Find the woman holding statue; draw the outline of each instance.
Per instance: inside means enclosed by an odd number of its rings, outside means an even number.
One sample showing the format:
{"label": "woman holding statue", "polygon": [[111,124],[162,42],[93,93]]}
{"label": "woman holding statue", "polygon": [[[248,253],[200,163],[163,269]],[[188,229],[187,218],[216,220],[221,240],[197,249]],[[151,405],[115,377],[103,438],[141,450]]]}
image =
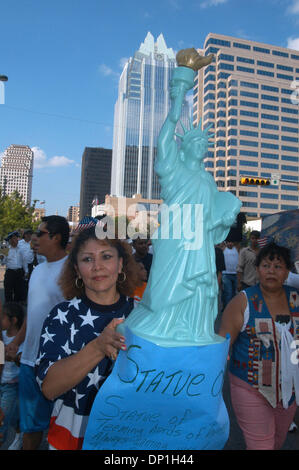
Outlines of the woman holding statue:
{"label": "woman holding statue", "polygon": [[55,400],[48,435],[50,449],[77,450],[81,448],[89,414],[97,391],[111,371],[112,361],[116,359],[119,349],[126,350],[125,338],[115,331],[116,326],[124,320],[133,308],[133,299],[126,296],[132,296],[138,277],[137,265],[131,253],[131,247],[124,241],[114,239],[98,240],[94,227],[83,230],[75,237],[71,251],[60,279],[60,284],[66,301],[54,307],[45,321],[41,335],[39,355],[36,364],[37,380],[45,397],[50,400]]}

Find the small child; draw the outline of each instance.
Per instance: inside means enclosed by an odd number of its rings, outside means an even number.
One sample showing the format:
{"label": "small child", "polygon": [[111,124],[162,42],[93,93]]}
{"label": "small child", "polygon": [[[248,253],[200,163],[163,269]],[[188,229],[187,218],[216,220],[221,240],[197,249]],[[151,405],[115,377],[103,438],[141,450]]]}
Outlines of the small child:
{"label": "small child", "polygon": [[[6,358],[1,377],[0,390],[0,409],[2,409],[4,414],[4,419],[0,428],[0,435],[2,434],[2,441],[0,444],[6,440],[8,430],[10,425],[15,428],[16,434],[15,438],[8,450],[16,450],[22,447],[22,436],[19,430],[19,413],[18,390],[19,361],[22,348],[22,344],[18,351],[15,361]],[[22,306],[16,302],[8,302],[3,305],[1,322],[2,324],[2,334],[4,345],[8,345],[14,338],[20,329],[24,320],[24,311]]]}

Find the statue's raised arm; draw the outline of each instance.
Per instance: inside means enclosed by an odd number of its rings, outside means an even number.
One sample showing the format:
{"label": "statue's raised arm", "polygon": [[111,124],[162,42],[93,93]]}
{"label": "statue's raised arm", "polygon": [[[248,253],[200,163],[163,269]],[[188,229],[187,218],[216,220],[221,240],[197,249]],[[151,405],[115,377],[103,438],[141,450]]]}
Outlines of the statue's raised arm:
{"label": "statue's raised arm", "polygon": [[159,174],[162,166],[167,165],[165,166],[173,165],[177,156],[177,147],[174,139],[176,127],[181,115],[183,105],[186,93],[194,87],[194,82],[195,72],[201,68],[209,64],[213,59],[213,54],[205,57],[199,55],[196,49],[192,48],[179,51],[176,58],[179,67],[174,69],[172,78],[170,82],[170,93],[171,105],[169,113],[161,129],[158,140],[158,158],[156,162],[155,170]]}
{"label": "statue's raised arm", "polygon": [[[159,219],[159,226],[152,239],[154,250],[154,256],[149,279],[142,300],[126,320],[125,324],[135,333],[160,345],[174,346],[178,345],[205,344],[224,341],[216,335],[214,329],[214,322],[218,312],[218,288],[215,259],[215,244],[224,240],[241,207],[241,202],[230,192],[219,192],[213,177],[205,168],[204,160],[210,143],[209,127],[202,129],[201,121],[197,128],[190,121],[190,129],[183,127],[183,135],[176,134],[176,127],[180,118],[185,95],[194,85],[195,71],[212,61],[213,56],[201,57],[195,49],[180,51],[177,55],[178,67],[174,69],[170,85],[171,108],[160,132],[155,170],[159,178],[163,203],[160,208]],[[175,135],[179,136],[180,142],[175,141]]]}

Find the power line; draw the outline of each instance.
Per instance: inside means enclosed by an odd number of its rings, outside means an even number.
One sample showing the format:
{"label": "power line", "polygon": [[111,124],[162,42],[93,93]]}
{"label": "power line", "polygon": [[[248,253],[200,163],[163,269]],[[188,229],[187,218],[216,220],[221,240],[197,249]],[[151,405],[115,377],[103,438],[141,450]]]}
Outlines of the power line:
{"label": "power line", "polygon": [[4,106],[9,109],[15,110],[18,111],[28,112],[33,114],[37,114],[47,116],[59,118],[72,120],[76,121],[89,123],[93,124],[111,126],[111,124],[90,120],[83,119],[71,116],[62,115],[53,113],[49,113],[33,110],[29,110],[31,109],[16,107],[10,106],[5,104]]}

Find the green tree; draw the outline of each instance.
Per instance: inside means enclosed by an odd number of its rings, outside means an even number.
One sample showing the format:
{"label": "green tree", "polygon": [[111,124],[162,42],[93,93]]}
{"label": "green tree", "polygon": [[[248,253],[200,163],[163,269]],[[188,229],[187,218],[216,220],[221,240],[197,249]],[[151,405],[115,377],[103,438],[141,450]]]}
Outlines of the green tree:
{"label": "green tree", "polygon": [[4,239],[7,234],[15,230],[21,229],[32,229],[34,230],[38,227],[39,221],[34,221],[33,213],[34,213],[36,201],[34,201],[32,206],[26,205],[23,200],[19,193],[16,191],[10,195],[0,196],[0,240]]}

